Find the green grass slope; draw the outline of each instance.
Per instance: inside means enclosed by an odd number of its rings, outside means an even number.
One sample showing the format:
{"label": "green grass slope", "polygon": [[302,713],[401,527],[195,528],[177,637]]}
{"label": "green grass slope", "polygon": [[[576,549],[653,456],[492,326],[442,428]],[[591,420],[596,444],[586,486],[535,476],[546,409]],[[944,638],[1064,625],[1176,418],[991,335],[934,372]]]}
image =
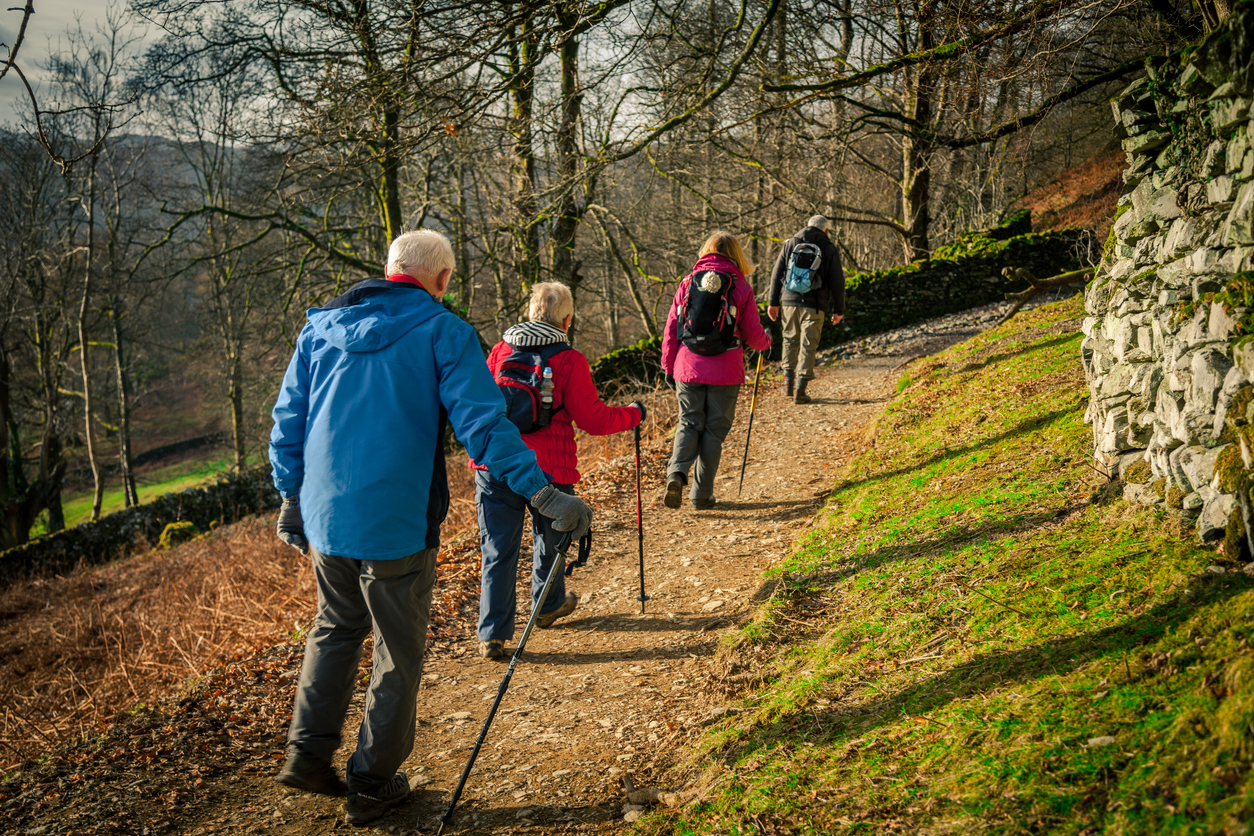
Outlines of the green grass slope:
{"label": "green grass slope", "polygon": [[1254,581],[1234,566],[1217,572],[1215,553],[1199,548],[1163,511],[1128,506],[1090,465],[1090,431],[1082,422],[1086,394],[1079,362],[1079,299],[1040,308],[907,370],[898,396],[876,425],[872,447],[855,460],[757,614],[722,653],[732,712],[711,729],[672,777],[689,785],[689,804],[643,817],[635,832],[646,834],[907,833],[1242,833],[1254,810],[1250,765],[1254,752]]}

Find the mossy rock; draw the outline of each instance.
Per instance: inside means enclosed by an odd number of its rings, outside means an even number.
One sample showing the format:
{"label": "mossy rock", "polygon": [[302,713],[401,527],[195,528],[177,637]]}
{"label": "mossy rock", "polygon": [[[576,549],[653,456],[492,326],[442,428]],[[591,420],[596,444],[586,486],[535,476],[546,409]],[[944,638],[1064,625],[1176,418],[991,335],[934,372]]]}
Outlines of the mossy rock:
{"label": "mossy rock", "polygon": [[1151,481],[1152,477],[1152,470],[1148,462],[1141,460],[1131,465],[1124,471],[1123,476],[1124,481],[1131,484],[1145,484]]}
{"label": "mossy rock", "polygon": [[1150,489],[1154,492],[1155,495],[1161,502],[1164,498],[1167,486],[1165,478],[1159,478],[1149,484]]}
{"label": "mossy rock", "polygon": [[1237,503],[1230,514],[1219,549],[1220,553],[1230,560],[1244,562],[1244,557],[1248,554],[1246,533],[1241,505]]}
{"label": "mossy rock", "polygon": [[188,520],[182,520],[167,524],[160,536],[158,546],[163,549],[169,549],[176,545],[197,538],[200,533],[198,527],[192,522]]}
{"label": "mossy rock", "polygon": [[1167,488],[1166,495],[1166,502],[1169,508],[1183,510],[1183,500],[1186,494],[1177,486],[1173,484]]}
{"label": "mossy rock", "polygon": [[1221,451],[1216,459],[1215,470],[1218,488],[1226,493],[1242,494],[1249,479],[1249,472],[1246,468],[1238,445],[1234,444]]}

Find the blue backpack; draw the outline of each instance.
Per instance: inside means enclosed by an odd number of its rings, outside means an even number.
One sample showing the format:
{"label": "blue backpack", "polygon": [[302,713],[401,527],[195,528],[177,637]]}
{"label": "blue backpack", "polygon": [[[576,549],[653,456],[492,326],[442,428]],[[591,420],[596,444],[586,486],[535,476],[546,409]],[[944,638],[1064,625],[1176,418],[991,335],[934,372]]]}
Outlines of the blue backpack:
{"label": "blue backpack", "polygon": [[788,271],[784,288],[791,292],[802,294],[821,288],[822,284],[819,271],[822,262],[821,249],[816,243],[799,242],[794,245],[788,261]]}
{"label": "blue backpack", "polygon": [[544,370],[551,367],[552,358],[559,354],[572,348],[568,343],[555,343],[538,347],[516,347],[511,345],[511,351],[494,375],[495,380],[505,401],[506,415],[522,434],[529,434],[550,425],[553,413],[558,410],[552,408],[552,383],[549,384],[549,401],[545,403],[543,393],[545,387]]}

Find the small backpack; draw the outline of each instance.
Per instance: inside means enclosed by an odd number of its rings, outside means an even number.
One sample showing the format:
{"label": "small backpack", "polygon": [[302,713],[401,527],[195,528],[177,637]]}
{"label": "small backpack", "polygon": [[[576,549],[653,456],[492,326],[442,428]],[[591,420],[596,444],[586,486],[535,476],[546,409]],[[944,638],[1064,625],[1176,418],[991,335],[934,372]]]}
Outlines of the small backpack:
{"label": "small backpack", "polygon": [[568,343],[556,343],[538,347],[514,347],[493,376],[505,400],[506,415],[522,434],[528,434],[549,426],[554,410],[550,404],[546,410],[542,397],[545,367],[551,368],[552,357],[572,348]]}
{"label": "small backpack", "polygon": [[739,344],[736,334],[737,312],[730,298],[734,278],[731,274],[710,270],[692,274],[689,278],[687,292],[678,315],[679,337],[680,343],[694,353],[703,356],[714,356],[719,355]]}
{"label": "small backpack", "polygon": [[794,245],[788,261],[788,273],[784,288],[791,292],[802,294],[821,288],[822,284],[819,271],[822,262],[821,249],[817,244],[806,242],[799,242]]}

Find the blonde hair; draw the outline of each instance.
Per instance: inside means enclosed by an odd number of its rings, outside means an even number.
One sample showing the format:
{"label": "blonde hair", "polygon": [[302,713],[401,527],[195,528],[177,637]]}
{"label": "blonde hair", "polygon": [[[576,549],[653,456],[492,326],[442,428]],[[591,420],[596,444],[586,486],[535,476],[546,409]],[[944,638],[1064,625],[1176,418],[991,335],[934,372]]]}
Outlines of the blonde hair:
{"label": "blonde hair", "polygon": [[560,329],[567,316],[573,316],[573,297],[570,289],[566,285],[556,282],[549,282],[533,285],[529,305],[529,320],[534,321],[542,321]]}
{"label": "blonde hair", "polygon": [[716,231],[710,235],[702,246],[698,254],[698,258],[711,254],[719,254],[729,258],[736,262],[743,276],[748,277],[757,267],[750,262],[736,236],[726,231]]}
{"label": "blonde hair", "polygon": [[386,267],[386,275],[394,275],[400,273],[417,277],[418,273],[429,273],[432,277],[437,276],[444,270],[452,270],[454,266],[454,254],[448,238],[439,232],[427,229],[422,229],[402,233],[390,245]]}

